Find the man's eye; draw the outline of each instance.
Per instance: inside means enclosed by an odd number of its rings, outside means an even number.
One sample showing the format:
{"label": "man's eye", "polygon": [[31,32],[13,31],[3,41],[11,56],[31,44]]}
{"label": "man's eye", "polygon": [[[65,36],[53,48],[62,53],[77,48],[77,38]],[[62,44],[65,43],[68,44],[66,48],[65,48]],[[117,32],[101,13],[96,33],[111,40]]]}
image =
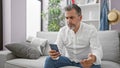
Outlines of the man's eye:
{"label": "man's eye", "polygon": [[73,19],[75,17],[70,17],[70,19]]}
{"label": "man's eye", "polygon": [[70,19],[68,18],[72,19],[75,17],[66,17],[66,19]]}
{"label": "man's eye", "polygon": [[68,19],[68,17],[65,18]]}

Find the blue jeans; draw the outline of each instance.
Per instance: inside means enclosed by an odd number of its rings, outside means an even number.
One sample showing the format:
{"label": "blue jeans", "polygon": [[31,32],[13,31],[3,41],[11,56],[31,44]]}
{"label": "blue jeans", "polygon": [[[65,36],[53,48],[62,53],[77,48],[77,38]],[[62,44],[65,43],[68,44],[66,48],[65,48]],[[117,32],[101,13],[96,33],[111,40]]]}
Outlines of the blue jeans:
{"label": "blue jeans", "polygon": [[[76,63],[71,61],[66,57],[62,56],[60,56],[58,60],[54,60],[50,57],[46,57],[48,58],[46,59],[44,68],[57,68],[67,66],[74,66],[78,67],[83,68],[80,63]],[[93,64],[91,68],[101,68],[101,66],[99,65],[95,65]]]}

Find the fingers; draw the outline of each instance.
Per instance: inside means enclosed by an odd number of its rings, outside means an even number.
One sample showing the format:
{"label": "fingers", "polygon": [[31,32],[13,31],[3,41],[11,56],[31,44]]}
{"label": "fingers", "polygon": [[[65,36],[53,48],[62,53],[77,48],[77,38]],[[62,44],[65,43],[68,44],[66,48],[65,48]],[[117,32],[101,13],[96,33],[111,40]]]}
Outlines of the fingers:
{"label": "fingers", "polygon": [[57,51],[54,50],[50,50],[49,53],[53,53]]}
{"label": "fingers", "polygon": [[90,53],[89,52],[88,57],[92,57],[93,55],[94,54]]}
{"label": "fingers", "polygon": [[82,64],[91,64],[90,60],[86,59],[84,59],[80,61]]}
{"label": "fingers", "polygon": [[80,63],[83,67],[83,68],[88,67],[90,68],[92,65],[94,61],[95,56],[91,53],[90,54],[89,52],[88,57],[89,58],[81,60]]}
{"label": "fingers", "polygon": [[85,62],[86,60],[85,59],[80,61],[81,65],[85,65],[86,63]]}
{"label": "fingers", "polygon": [[49,51],[49,56],[50,54],[51,58],[54,58],[52,59],[56,58],[61,55],[60,53],[55,51],[56,50],[53,50]]}
{"label": "fingers", "polygon": [[88,60],[92,62],[92,63],[96,61],[96,56],[91,53],[89,53],[88,56]]}
{"label": "fingers", "polygon": [[55,50],[51,50],[50,52],[49,50],[49,55],[52,56],[56,54],[57,52]]}
{"label": "fingers", "polygon": [[50,57],[54,58],[52,59],[59,57],[61,55],[55,55]]}
{"label": "fingers", "polygon": [[49,55],[52,56],[54,56],[58,54],[55,50],[51,50],[50,52],[49,50]]}
{"label": "fingers", "polygon": [[87,68],[85,67],[90,68],[92,65],[92,63],[89,63],[87,59],[84,59],[80,61],[80,64],[84,67],[82,68]]}

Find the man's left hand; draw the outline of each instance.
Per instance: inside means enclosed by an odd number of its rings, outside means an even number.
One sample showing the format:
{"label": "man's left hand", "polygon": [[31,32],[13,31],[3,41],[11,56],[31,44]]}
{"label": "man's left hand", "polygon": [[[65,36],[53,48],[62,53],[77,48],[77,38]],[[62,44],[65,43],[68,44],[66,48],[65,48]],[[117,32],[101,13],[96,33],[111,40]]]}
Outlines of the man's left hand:
{"label": "man's left hand", "polygon": [[87,56],[89,57],[86,59],[81,60],[80,63],[81,64],[83,68],[91,68],[91,67],[96,60],[96,56],[91,53]]}

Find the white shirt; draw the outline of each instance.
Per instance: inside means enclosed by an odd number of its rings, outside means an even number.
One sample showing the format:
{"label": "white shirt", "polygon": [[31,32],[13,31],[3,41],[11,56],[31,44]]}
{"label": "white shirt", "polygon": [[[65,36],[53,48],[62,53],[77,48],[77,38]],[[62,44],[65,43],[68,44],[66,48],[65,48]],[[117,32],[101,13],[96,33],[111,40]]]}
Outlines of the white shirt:
{"label": "white shirt", "polygon": [[101,46],[99,42],[98,36],[97,35],[97,31],[95,27],[91,25],[86,24],[82,22],[81,22],[79,30],[75,33],[73,33],[75,32],[67,27],[69,26],[65,26],[62,28],[60,30],[57,37],[56,44],[57,44],[61,54],[64,56],[68,57],[71,61],[73,61],[77,63],[81,61],[80,60],[87,58],[89,53],[91,53],[95,55],[96,57],[96,62],[93,64],[101,64],[101,59],[103,55]]}

